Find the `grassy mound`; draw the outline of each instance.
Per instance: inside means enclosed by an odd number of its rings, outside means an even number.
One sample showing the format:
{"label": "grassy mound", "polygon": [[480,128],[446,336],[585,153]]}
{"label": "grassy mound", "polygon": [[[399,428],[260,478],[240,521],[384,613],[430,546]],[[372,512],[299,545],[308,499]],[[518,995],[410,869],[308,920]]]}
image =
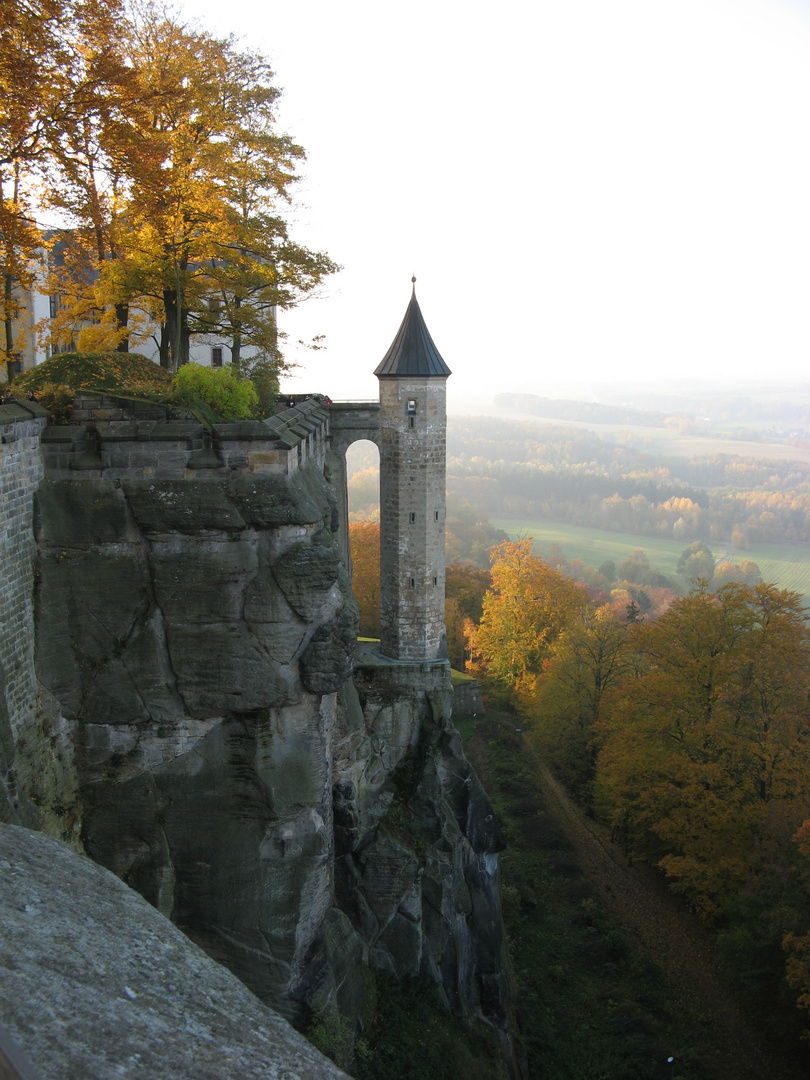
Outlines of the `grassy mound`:
{"label": "grassy mound", "polygon": [[22,400],[30,389],[44,407],[48,409],[54,422],[65,423],[69,418],[76,392],[80,390],[107,390],[133,396],[167,401],[172,385],[172,376],[160,366],[140,355],[111,352],[98,353],[67,353],[58,355],[38,366],[16,376],[12,385],[14,394]]}
{"label": "grassy mound", "polygon": [[11,387],[18,398],[24,399],[30,390],[38,402],[49,410],[53,423],[68,423],[76,393],[81,390],[110,392],[126,398],[151,401],[190,412],[205,424],[246,419],[258,414],[259,400],[251,382],[236,375],[229,367],[213,370],[194,363],[185,364],[175,377],[153,362],[139,355],[106,352],[61,354],[16,377]]}

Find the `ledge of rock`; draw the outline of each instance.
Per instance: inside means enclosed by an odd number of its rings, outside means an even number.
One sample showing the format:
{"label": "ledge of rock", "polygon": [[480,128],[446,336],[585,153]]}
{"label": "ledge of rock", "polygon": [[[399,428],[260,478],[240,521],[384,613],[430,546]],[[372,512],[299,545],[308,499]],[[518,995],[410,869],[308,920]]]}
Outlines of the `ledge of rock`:
{"label": "ledge of rock", "polygon": [[339,1080],[346,1077],[279,1016],[261,1004],[233,975],[212,960],[142,898],[111,873],[46,835],[10,825],[0,825],[0,1021],[44,1080],[131,1078],[171,1080],[219,1080],[229,1077],[251,1080]]}

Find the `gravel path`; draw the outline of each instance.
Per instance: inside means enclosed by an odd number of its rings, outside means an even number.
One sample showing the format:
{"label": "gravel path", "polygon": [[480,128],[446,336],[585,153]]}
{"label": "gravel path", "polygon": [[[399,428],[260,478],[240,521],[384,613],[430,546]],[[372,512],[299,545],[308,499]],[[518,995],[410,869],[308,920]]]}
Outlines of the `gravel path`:
{"label": "gravel path", "polygon": [[584,816],[524,737],[525,751],[535,760],[549,811],[558,819],[577,854],[580,866],[609,912],[636,935],[665,974],[670,987],[673,1008],[687,1019],[685,1027],[701,1039],[700,1055],[711,1068],[712,1075],[737,1080],[806,1080],[805,1074],[790,1063],[776,1061],[772,1049],[764,1050],[754,1039],[743,1012],[728,995],[719,978],[716,951],[709,935],[647,865],[631,865],[616,844],[611,843],[607,829]]}

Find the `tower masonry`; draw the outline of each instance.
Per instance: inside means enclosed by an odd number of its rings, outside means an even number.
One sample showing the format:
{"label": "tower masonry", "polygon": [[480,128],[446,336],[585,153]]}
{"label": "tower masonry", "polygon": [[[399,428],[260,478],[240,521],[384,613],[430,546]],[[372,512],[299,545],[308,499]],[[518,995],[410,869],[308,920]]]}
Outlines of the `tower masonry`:
{"label": "tower masonry", "polygon": [[451,374],[431,338],[417,302],[414,289],[405,317],[391,347],[375,371],[380,383],[381,652],[392,659],[414,662],[446,659],[445,600],[446,379]]}

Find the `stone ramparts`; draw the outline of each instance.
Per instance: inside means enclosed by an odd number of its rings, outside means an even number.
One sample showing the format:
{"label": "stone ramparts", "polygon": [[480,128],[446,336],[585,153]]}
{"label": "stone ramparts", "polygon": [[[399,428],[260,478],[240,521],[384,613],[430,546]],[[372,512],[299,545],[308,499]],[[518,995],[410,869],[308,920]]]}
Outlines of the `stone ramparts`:
{"label": "stone ramparts", "polygon": [[48,417],[47,411],[35,403],[0,405],[0,697],[4,697],[12,733],[16,733],[32,722],[35,713],[36,693],[33,661],[34,647],[33,597],[35,546],[33,528],[33,499],[43,477],[43,465],[40,449],[40,439]]}
{"label": "stone ramparts", "polygon": [[190,479],[239,472],[262,472],[290,474],[313,458],[323,468],[330,422],[329,408],[312,398],[263,420],[205,425],[189,413],[115,397],[81,393],[76,397],[71,425],[48,428],[42,438],[45,472],[49,479]]}

